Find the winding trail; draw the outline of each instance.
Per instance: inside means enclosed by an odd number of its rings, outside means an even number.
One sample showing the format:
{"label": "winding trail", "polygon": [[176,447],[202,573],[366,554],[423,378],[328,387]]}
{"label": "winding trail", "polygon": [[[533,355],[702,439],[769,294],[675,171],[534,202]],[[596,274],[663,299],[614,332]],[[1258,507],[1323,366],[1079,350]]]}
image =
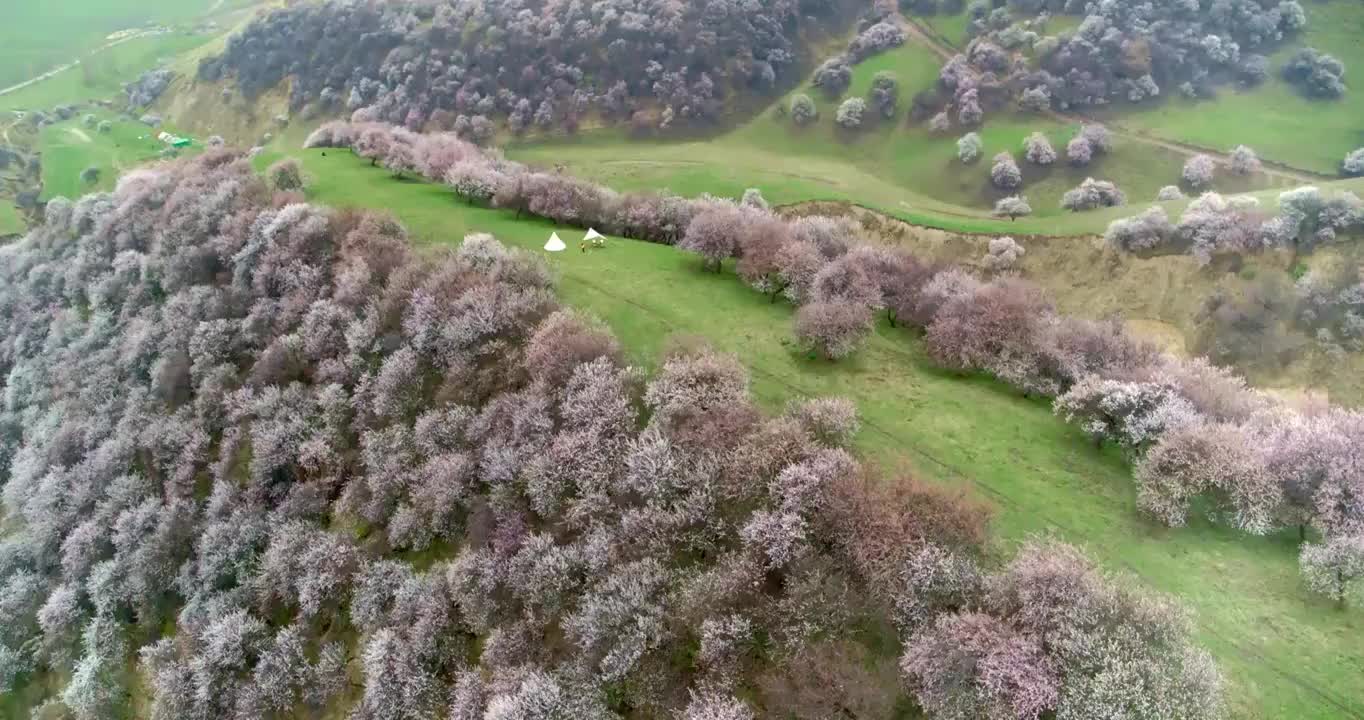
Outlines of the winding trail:
{"label": "winding trail", "polygon": [[[1103,124],[1113,135],[1138,143],[1187,156],[1203,154],[1210,156],[1221,165],[1230,165],[1229,155],[1218,150],[1198,146],[1193,144],[1165,139],[1135,131],[1110,121],[1101,121],[1083,113],[1048,110],[1043,114],[1059,122],[1067,124]],[[917,19],[906,16],[906,31],[945,61],[960,53],[960,50],[934,30],[926,27]],[[1262,160],[1262,175],[1297,184],[1310,184],[1322,181],[1340,179],[1336,176],[1303,170],[1281,163]]]}

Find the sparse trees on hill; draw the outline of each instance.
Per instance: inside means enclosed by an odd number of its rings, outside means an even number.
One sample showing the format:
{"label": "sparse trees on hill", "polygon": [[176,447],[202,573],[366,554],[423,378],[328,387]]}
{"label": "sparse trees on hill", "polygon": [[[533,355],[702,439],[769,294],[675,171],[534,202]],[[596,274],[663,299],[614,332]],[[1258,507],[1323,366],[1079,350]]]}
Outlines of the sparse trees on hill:
{"label": "sparse trees on hill", "polygon": [[1156,201],[1172,201],[1186,199],[1183,191],[1176,185],[1168,185],[1163,187],[1157,192]]}

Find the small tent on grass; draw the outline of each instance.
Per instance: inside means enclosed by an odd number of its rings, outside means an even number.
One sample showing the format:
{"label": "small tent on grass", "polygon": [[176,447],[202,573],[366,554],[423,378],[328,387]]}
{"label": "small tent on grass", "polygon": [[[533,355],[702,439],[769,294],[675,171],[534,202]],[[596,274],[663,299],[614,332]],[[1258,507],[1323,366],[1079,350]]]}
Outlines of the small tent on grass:
{"label": "small tent on grass", "polygon": [[545,244],[544,249],[549,252],[563,252],[566,248],[566,246],[556,233],[552,233],[547,243]]}
{"label": "small tent on grass", "polygon": [[584,240],[591,243],[592,245],[597,247],[604,246],[605,237],[592,228],[589,229],[585,236]]}

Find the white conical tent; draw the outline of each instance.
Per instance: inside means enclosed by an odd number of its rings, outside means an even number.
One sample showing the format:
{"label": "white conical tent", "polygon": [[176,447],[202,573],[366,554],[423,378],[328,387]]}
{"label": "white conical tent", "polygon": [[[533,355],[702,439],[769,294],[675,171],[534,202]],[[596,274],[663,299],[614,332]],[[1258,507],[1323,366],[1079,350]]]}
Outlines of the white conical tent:
{"label": "white conical tent", "polygon": [[586,234],[584,240],[591,241],[605,238],[593,228],[589,228]]}
{"label": "white conical tent", "polygon": [[566,250],[566,245],[555,232],[551,234],[550,238],[545,245],[544,249],[549,252],[560,252]]}

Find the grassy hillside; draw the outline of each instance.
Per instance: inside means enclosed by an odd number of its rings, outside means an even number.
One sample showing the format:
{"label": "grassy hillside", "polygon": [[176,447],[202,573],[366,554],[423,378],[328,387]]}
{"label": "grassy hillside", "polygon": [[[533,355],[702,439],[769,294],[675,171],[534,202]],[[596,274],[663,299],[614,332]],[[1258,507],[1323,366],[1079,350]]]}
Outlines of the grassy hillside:
{"label": "grassy hillside", "polygon": [[[156,159],[165,145],[155,137],[159,131],[137,122],[122,120],[106,113],[100,113],[95,116],[101,120],[112,120],[112,131],[106,135],[84,126],[79,118],[48,126],[42,130],[41,143],[43,154],[43,200],[59,196],[73,198],[90,192],[113,188],[119,174],[140,164]],[[88,167],[97,167],[100,171],[99,181],[91,186],[82,182],[79,175]]]}
{"label": "grassy hillside", "polygon": [[0,236],[21,233],[25,230],[25,225],[16,208],[8,202],[0,201]]}
{"label": "grassy hillside", "polygon": [[248,5],[250,0],[48,0],[43,2],[7,2],[0,6],[0,87],[7,87],[69,62],[110,41],[112,33],[145,27],[152,24],[170,24],[192,20],[208,12]]}
{"label": "grassy hillside", "polygon": [[56,105],[110,97],[121,92],[123,84],[134,80],[143,72],[207,42],[213,36],[188,32],[173,32],[138,38],[100,52],[80,65],[12,93],[0,97],[0,110],[23,109],[49,109]]}
{"label": "grassy hillside", "polygon": [[[792,310],[746,289],[729,273],[719,276],[700,272],[698,262],[672,248],[613,238],[605,249],[584,254],[575,250],[551,257],[566,301],[604,317],[639,363],[649,364],[667,335],[680,332],[704,335],[722,349],[737,352],[753,374],[756,394],[774,408],[796,395],[835,394],[854,398],[866,423],[858,444],[871,458],[892,464],[907,456],[916,472],[945,482],[972,484],[1000,510],[999,529],[1007,545],[1040,531],[1086,546],[1111,568],[1133,572],[1150,586],[1178,595],[1195,613],[1200,640],[1216,654],[1231,683],[1229,694],[1237,718],[1337,718],[1364,714],[1364,652],[1357,642],[1364,611],[1338,612],[1306,595],[1297,577],[1294,537],[1249,538],[1197,521],[1189,529],[1169,530],[1150,524],[1136,514],[1128,464],[1115,451],[1096,452],[1080,433],[1054,419],[1045,403],[1026,400],[989,379],[959,377],[930,368],[915,337],[884,326],[858,356],[839,364],[811,360],[788,344]],[[390,209],[406,223],[418,241],[436,251],[472,231],[490,231],[509,244],[537,250],[554,227],[544,222],[517,221],[508,213],[464,206],[443,187],[395,179],[342,150],[300,152],[310,179],[309,194],[323,203]],[[557,227],[573,249],[581,231]],[[258,160],[261,167],[280,156],[269,153]]]}
{"label": "grassy hillside", "polygon": [[[1309,22],[1303,37],[1271,56],[1272,77],[1263,86],[1251,91],[1224,90],[1214,101],[1190,101],[1169,92],[1165,102],[1146,109],[1125,108],[1112,116],[1117,123],[1158,136],[1225,150],[1243,143],[1258,149],[1262,157],[1316,172],[1336,174],[1346,153],[1364,145],[1364,86],[1357,79],[1364,68],[1364,6],[1357,2],[1334,1],[1305,3]],[[1309,45],[1334,55],[1346,64],[1348,91],[1342,99],[1335,101],[1308,100],[1279,78],[1278,71],[1296,48]]]}
{"label": "grassy hillside", "polygon": [[[1034,131],[1044,132],[1059,152],[1079,128],[1036,115],[993,114],[979,130],[985,149],[982,159],[968,166],[957,159],[956,138],[965,131],[958,128],[945,135],[931,135],[923,125],[908,123],[903,109],[914,92],[930,86],[937,77],[940,59],[920,43],[913,42],[856,66],[849,96],[864,95],[876,71],[891,70],[901,79],[902,110],[894,121],[873,120],[857,133],[840,130],[832,121],[839,102],[807,87],[798,89],[814,98],[821,114],[818,122],[802,129],[775,111],[789,104],[789,96],[742,126],[703,141],[665,143],[633,141],[621,131],[599,131],[571,139],[540,140],[511,146],[508,154],[519,160],[543,164],[564,164],[573,171],[621,189],[667,188],[688,196],[707,191],[734,194],[745,187],[760,186],[771,201],[785,203],[816,199],[834,199],[855,202],[916,223],[960,231],[1064,235],[1100,233],[1113,218],[1134,213],[1130,208],[1074,214],[1060,208],[1060,197],[1087,177],[1113,180],[1135,205],[1152,201],[1161,186],[1177,183],[1185,156],[1175,151],[1118,137],[1113,152],[1099,157],[1087,168],[1074,168],[1063,162],[1042,168],[1022,161],[1022,140]],[[990,186],[990,157],[1003,150],[1014,154],[1025,174],[1022,192],[1032,204],[1035,216],[1012,223],[989,217],[994,201],[1006,194]],[[1214,186],[1226,194],[1279,189],[1284,183],[1262,176],[1241,178],[1222,173]]]}

